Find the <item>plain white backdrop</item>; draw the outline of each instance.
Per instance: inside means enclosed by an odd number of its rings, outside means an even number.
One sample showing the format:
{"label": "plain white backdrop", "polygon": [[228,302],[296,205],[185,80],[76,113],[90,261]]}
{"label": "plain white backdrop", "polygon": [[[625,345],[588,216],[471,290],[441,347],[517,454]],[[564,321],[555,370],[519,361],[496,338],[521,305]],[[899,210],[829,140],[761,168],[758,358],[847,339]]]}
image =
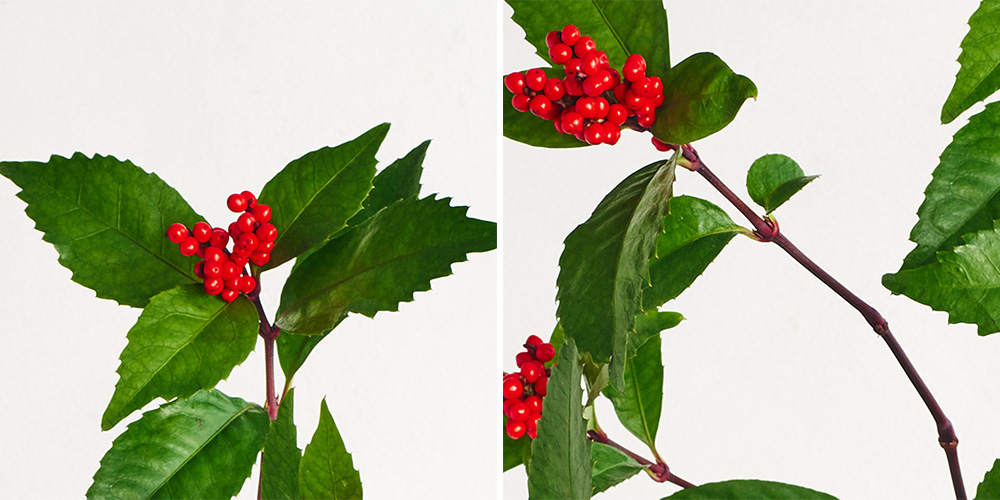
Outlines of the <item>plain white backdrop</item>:
{"label": "plain white backdrop", "polygon": [[[879,284],[882,274],[896,271],[912,245],[907,238],[939,154],[978,106],[948,126],[939,124],[940,109],[952,85],[967,21],[978,1],[735,2],[667,0],[672,63],[700,51],[712,51],[759,86],[759,99],[748,101],[729,128],[694,145],[710,168],[737,192],[745,196],[745,172],[754,159],[769,153],[784,153],[796,159],[806,173],[823,175],[775,212],[786,235],[831,274],[881,311],[958,431],[961,464],[970,496],[1000,453],[1000,334],[981,339],[972,325],[947,325],[947,315],[890,293]],[[684,313],[687,321],[663,334],[664,406],[656,444],[675,474],[697,484],[737,478],[769,479],[807,486],[846,499],[939,499],[953,496],[945,458],[932,419],[887,348],[855,311],[777,248],[738,237],[687,293],[663,308]],[[557,263],[565,236],[586,219],[605,194],[631,172],[662,157],[649,144],[649,136],[627,132],[618,144],[567,151],[532,148],[503,139],[503,365],[510,371],[522,340],[532,332],[547,338],[555,323]],[[542,65],[503,5],[502,74]],[[639,476],[601,495],[607,499],[660,499],[678,488]],[[703,197],[726,209],[737,223],[749,224],[696,174],[679,171],[675,192]],[[615,422],[613,408],[603,400],[597,409],[601,424],[613,439],[648,457],[643,445]],[[519,468],[504,474],[503,498],[526,498],[525,473]]]}
{"label": "plain white backdrop", "polygon": [[[497,7],[493,2],[338,2],[283,4],[223,2],[158,5],[111,2],[0,2],[0,160],[47,160],[51,154],[100,153],[130,160],[174,186],[198,212],[217,225],[232,219],[224,204],[227,195],[247,188],[258,193],[267,180],[292,160],[321,147],[346,142],[383,121],[393,124],[378,156],[381,168],[427,139],[433,139],[424,166],[422,195],[438,193],[470,208],[469,216],[497,221],[496,99]],[[454,275],[433,281],[431,293],[419,293],[397,313],[379,313],[374,320],[352,316],[321,344],[295,379],[299,446],[307,444],[318,421],[320,400],[325,396],[370,498],[490,498],[497,492],[495,413],[496,388],[497,252],[489,252],[453,266]],[[0,472],[4,498],[82,498],[110,443],[127,425],[101,433],[99,420],[117,381],[118,356],[140,311],[95,298],[94,292],[75,283],[25,213],[14,183],[0,178],[0,212],[4,244],[0,246],[0,310],[3,320],[0,372],[4,388]],[[262,343],[219,389],[259,404],[264,400]],[[272,319],[288,266],[264,274],[262,299]],[[239,498],[256,498],[256,471]]]}

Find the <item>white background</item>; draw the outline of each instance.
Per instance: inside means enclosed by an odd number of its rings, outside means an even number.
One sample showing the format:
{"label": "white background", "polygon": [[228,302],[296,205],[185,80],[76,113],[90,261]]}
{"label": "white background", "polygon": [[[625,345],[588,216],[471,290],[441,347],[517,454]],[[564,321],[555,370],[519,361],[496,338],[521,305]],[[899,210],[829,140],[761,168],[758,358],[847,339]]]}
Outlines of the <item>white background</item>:
{"label": "white background", "polygon": [[[496,39],[497,6],[490,2],[356,2],[276,4],[233,2],[152,4],[0,2],[0,160],[47,160],[50,154],[99,153],[130,160],[174,186],[196,210],[217,226],[233,220],[224,203],[230,193],[248,189],[258,193],[267,180],[292,160],[321,147],[346,142],[383,121],[393,124],[378,156],[382,168],[426,139],[433,139],[424,164],[423,195],[440,193],[470,207],[469,216],[497,221]],[[307,444],[318,421],[320,401],[324,395],[363,481],[366,498],[489,498],[497,489],[495,450],[497,251],[452,266],[455,275],[433,281],[431,293],[419,293],[398,312],[350,318],[317,348],[295,381],[299,446]],[[82,498],[106,450],[127,423],[101,433],[99,421],[117,382],[118,356],[140,311],[95,298],[94,292],[70,281],[71,272],[57,264],[57,253],[34,229],[12,182],[0,178],[0,221],[4,221],[0,260],[0,311],[3,321],[0,369],[4,390],[0,436],[0,498]],[[219,387],[226,393],[260,403],[264,400],[262,343]],[[262,299],[272,318],[287,267],[264,275]],[[240,498],[256,498],[257,474],[247,482]]]}
{"label": "white background", "polygon": [[[823,174],[775,213],[785,234],[807,254],[881,312],[955,426],[960,442],[959,453],[970,496],[1000,453],[1000,334],[980,339],[973,325],[948,326],[947,315],[890,293],[879,284],[882,274],[896,271],[912,245],[907,238],[939,155],[971,113],[946,126],[940,125],[940,109],[952,85],[967,21],[979,2],[780,2],[666,1],[673,64],[696,52],[714,51],[737,72],[749,76],[759,88],[759,99],[748,101],[728,129],[695,144],[705,162],[737,192],[745,195],[745,172],[754,159],[769,153],[784,153],[797,160],[807,174]],[[738,237],[684,295],[663,309],[681,311],[688,320],[663,335],[665,398],[656,446],[676,474],[696,484],[738,478],[759,478],[804,485],[846,499],[939,499],[953,496],[945,458],[932,419],[887,348],[854,310],[777,248]],[[554,325],[557,264],[565,235],[585,220],[604,195],[631,172],[661,157],[649,144],[649,136],[627,132],[619,144],[569,151],[531,148],[504,139],[503,366],[511,371],[519,344],[531,332],[547,337]],[[542,65],[503,5],[503,73]],[[638,476],[600,496],[607,499],[660,499],[678,488]],[[749,225],[695,173],[679,172],[675,192],[707,198],[727,210],[738,224]],[[612,438],[647,457],[643,444],[617,425],[610,404],[598,405],[599,421]],[[504,499],[524,498],[527,491],[522,467],[504,474]]]}

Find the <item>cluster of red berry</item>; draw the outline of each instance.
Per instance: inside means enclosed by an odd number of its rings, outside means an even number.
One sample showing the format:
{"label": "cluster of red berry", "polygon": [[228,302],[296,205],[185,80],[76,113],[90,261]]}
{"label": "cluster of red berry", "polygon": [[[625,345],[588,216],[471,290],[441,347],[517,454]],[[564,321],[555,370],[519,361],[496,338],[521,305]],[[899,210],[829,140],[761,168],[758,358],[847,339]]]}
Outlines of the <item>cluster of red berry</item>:
{"label": "cluster of red berry", "polygon": [[524,112],[530,111],[543,119],[552,121],[558,133],[573,135],[589,144],[616,144],[620,137],[620,129],[628,120],[630,128],[647,129],[656,121],[655,110],[664,102],[663,85],[659,77],[646,77],[646,60],[639,54],[629,55],[620,73],[610,66],[607,54],[597,49],[593,38],[582,35],[577,27],[569,24],[562,29],[550,32],[546,38],[550,58],[554,63],[563,65],[566,78],[548,77],[543,70],[537,68],[505,75],[505,87],[514,94],[512,104],[515,109]]}
{"label": "cluster of red berry", "polygon": [[546,394],[546,389],[549,372],[543,364],[553,359],[555,350],[552,344],[543,342],[537,335],[530,335],[523,346],[527,349],[518,354],[515,359],[520,371],[516,373],[504,374],[502,386],[504,414],[508,417],[506,428],[507,435],[513,439],[518,439],[527,434],[532,439],[536,438],[537,422],[542,412],[542,399]]}
{"label": "cluster of red berry", "polygon": [[[229,225],[228,230],[219,227],[213,228],[206,222],[197,222],[190,230],[182,223],[174,223],[168,228],[167,236],[170,241],[178,244],[180,253],[186,256],[197,256],[203,259],[194,265],[194,273],[204,280],[205,291],[211,295],[218,295],[228,302],[234,301],[240,293],[251,293],[257,286],[255,278],[244,271],[248,262],[261,267],[268,262],[278,233],[276,227],[269,223],[272,214],[269,205],[258,204],[255,196],[249,190],[228,196],[227,205],[232,212],[241,213],[236,221]],[[226,249],[231,237],[233,244],[232,252]]]}

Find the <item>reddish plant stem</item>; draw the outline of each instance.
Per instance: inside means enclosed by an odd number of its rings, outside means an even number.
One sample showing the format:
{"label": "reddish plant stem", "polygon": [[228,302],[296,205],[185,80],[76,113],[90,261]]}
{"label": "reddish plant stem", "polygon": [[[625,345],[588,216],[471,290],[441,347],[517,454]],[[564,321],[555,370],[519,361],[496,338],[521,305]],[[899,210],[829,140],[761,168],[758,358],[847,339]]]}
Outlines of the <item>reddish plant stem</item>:
{"label": "reddish plant stem", "polygon": [[631,451],[607,437],[602,431],[589,430],[586,437],[592,441],[597,442],[611,446],[623,452],[641,465],[645,466],[655,482],[671,482],[684,488],[693,488],[697,486],[673,474],[665,463],[659,460],[655,463]]}
{"label": "reddish plant stem", "polygon": [[683,150],[685,155],[690,162],[690,169],[700,174],[742,213],[756,229],[755,235],[761,242],[773,242],[858,311],[873,329],[886,343],[931,414],[936,424],[939,443],[945,451],[957,500],[965,500],[967,496],[961,474],[957,453],[958,440],[952,424],[941,408],[890,330],[886,321],[878,311],[858,297],[835,279],[793,245],[779,230],[776,223],[760,217],[751,209],[720,180],[708,168],[700,159],[696,151],[689,145],[684,145]]}

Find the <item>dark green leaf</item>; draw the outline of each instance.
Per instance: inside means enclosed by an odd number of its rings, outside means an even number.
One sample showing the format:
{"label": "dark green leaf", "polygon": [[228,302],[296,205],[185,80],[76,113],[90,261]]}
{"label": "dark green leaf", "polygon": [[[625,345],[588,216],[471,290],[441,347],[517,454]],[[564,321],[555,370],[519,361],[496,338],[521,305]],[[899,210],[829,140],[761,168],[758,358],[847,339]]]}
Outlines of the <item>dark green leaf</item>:
{"label": "dark green leaf", "polygon": [[837,500],[833,496],[810,489],[798,486],[775,482],[756,480],[731,480],[721,482],[709,483],[693,488],[683,489],[663,499],[680,500]]}
{"label": "dark green leaf", "polygon": [[662,331],[676,326],[685,318],[680,313],[674,312],[659,311],[654,309],[636,316],[636,330],[635,335],[630,335],[628,341],[628,357],[630,358],[636,355],[637,349],[649,339],[658,334]]}
{"label": "dark green leaf", "polygon": [[937,261],[917,268],[904,270],[883,276],[882,284],[895,294],[903,294],[938,311],[949,312],[949,323],[977,323],[979,335],[985,335],[1000,331],[1000,269],[997,265],[1000,260],[1000,220],[994,228],[965,236],[966,245],[958,246],[947,252],[938,252]]}
{"label": "dark green leaf", "polygon": [[320,418],[319,425],[310,442],[306,447],[300,463],[299,478],[299,489],[303,499],[330,499],[334,500],[362,498],[362,486],[359,473],[354,468],[353,461],[345,446],[324,398],[321,403]]}
{"label": "dark green leaf", "polygon": [[253,463],[264,442],[269,420],[264,410],[255,404],[227,396],[219,391],[200,391],[187,400],[179,399],[143,414],[141,419],[130,424],[127,430],[118,437],[103,458],[87,495],[91,499],[204,498],[230,498],[238,492],[250,474]]}
{"label": "dark green leaf", "polygon": [[617,415],[624,427],[648,446],[651,450],[655,450],[655,438],[662,409],[664,370],[662,362],[660,336],[657,334],[647,340],[638,350],[635,355],[626,362],[624,392],[608,387],[602,393],[612,401]]}
{"label": "dark green leaf", "polygon": [[274,268],[321,243],[345,227],[348,220],[362,209],[362,202],[371,190],[377,162],[375,155],[389,129],[389,124],[384,123],[375,127],[353,140],[335,147],[324,147],[291,162],[264,186],[259,197],[259,202],[270,205],[273,214],[271,222],[279,231],[269,263],[263,269]]}
{"label": "dark green leaf", "polygon": [[974,104],[988,97],[1000,88],[1000,35],[1000,2],[993,0],[981,1],[979,7],[969,20],[970,30],[961,43],[962,52],[958,59],[961,66],[952,89],[943,106],[941,114],[942,123],[949,123]]}
{"label": "dark green leaf", "polygon": [[627,340],[629,333],[634,331],[635,317],[642,309],[642,291],[649,283],[649,259],[653,254],[672,193],[675,169],[675,160],[653,163],[635,172],[619,184],[602,200],[588,220],[576,228],[565,240],[565,248],[560,258],[560,272],[557,279],[558,315],[567,338],[573,338],[582,353],[589,353],[597,364],[611,361],[610,383],[619,390],[624,384],[624,359],[627,355]]}
{"label": "dark green leaf", "polygon": [[[541,118],[530,112],[520,112],[511,105],[513,94],[501,84],[502,92],[503,126],[503,137],[536,147],[559,148],[569,148],[590,146],[589,144],[579,140],[574,136],[557,132],[552,122]],[[550,68],[544,68],[548,75],[563,77],[564,71]]]}
{"label": "dark green leaf", "polygon": [[644,290],[642,298],[643,309],[651,310],[676,297],[694,282],[734,236],[746,230],[734,223],[724,211],[710,202],[695,197],[679,196],[670,201],[670,214],[663,219],[664,232],[658,236],[656,247],[656,255],[649,263],[651,287]]}
{"label": "dark green leaf", "polygon": [[231,303],[205,293],[203,286],[191,283],[155,295],[127,335],[128,343],[120,356],[121,362],[118,371],[120,378],[110,402],[102,418],[102,429],[108,430],[131,413],[158,397],[169,400],[175,397],[187,397],[202,389],[210,389],[227,377],[235,366],[243,362],[255,346],[259,325],[256,310],[248,299],[241,297]]}
{"label": "dark green leaf", "polygon": [[582,416],[583,408],[582,404],[583,392],[580,382],[582,373],[575,342],[568,338],[560,350],[559,361],[552,371],[547,387],[544,410],[538,424],[537,437],[532,444],[532,455],[528,465],[529,477],[528,484],[529,500],[573,500],[590,498],[592,465],[591,458],[591,443],[586,439],[587,425]]}
{"label": "dark green leaf", "polygon": [[749,194],[753,201],[770,213],[818,176],[805,176],[798,164],[789,157],[779,154],[769,154],[755,160],[748,171],[746,184]]}
{"label": "dark green leaf", "polygon": [[422,164],[431,140],[426,140],[408,153],[380,171],[374,178],[372,190],[362,204],[364,208],[349,220],[348,227],[355,227],[382,209],[397,201],[418,196],[421,186],[420,180],[423,170]]}
{"label": "dark green leaf", "polygon": [[591,448],[593,467],[591,485],[592,483],[592,495],[605,491],[631,477],[643,470],[643,466],[627,455],[615,448],[595,441]]}
{"label": "dark green leaf", "polygon": [[372,318],[378,310],[396,311],[400,302],[412,300],[414,292],[430,290],[430,279],[450,275],[452,263],[464,261],[467,253],[493,250],[496,246],[496,224],[466,217],[466,207],[451,207],[447,198],[436,200],[429,197],[421,200],[411,198],[397,202],[382,210],[342,237],[332,240],[298,266],[288,279],[282,292],[277,323],[284,331],[313,335],[327,331],[347,312],[361,313]]}
{"label": "dark green leaf", "polygon": [[501,428],[503,452],[502,462],[503,460],[503,473],[517,466],[529,462],[531,455],[531,445],[532,439],[526,436],[524,436],[516,440],[512,439],[507,435],[505,430],[507,421],[506,415],[503,419],[503,427]]}
{"label": "dark green leaf", "polygon": [[546,368],[550,368],[557,362],[559,355],[559,351],[565,340],[565,334],[561,324],[557,322],[549,341],[553,345],[555,352],[554,358],[544,364]]}
{"label": "dark green leaf", "polygon": [[344,314],[336,321],[331,329],[317,335],[301,335],[288,332],[282,332],[275,341],[280,364],[286,380],[291,380],[294,375],[303,364],[311,352],[318,344],[322,340],[348,316]]}
{"label": "dark green leaf", "polygon": [[718,132],[733,120],[746,99],[757,97],[757,88],[751,80],[744,76],[736,74],[717,55],[710,53],[699,53],[691,56],[669,70],[663,80],[665,101],[656,111],[658,117],[651,130],[656,138],[669,144],[684,144],[693,142]]}
{"label": "dark green leaf", "polygon": [[152,296],[181,284],[191,283],[197,280],[192,270],[193,260],[181,255],[177,246],[166,238],[166,230],[172,223],[180,222],[189,227],[201,219],[177,192],[154,174],[149,174],[130,162],[97,155],[91,158],[77,152],[70,159],[53,155],[48,162],[0,162],[0,173],[10,179],[22,189],[17,196],[27,203],[26,213],[44,234],[43,239],[53,244],[60,255],[59,262],[73,272],[72,280],[95,291],[98,297],[114,300],[123,305],[143,308]]}
{"label": "dark green leaf", "polygon": [[549,57],[545,41],[547,33],[554,30],[562,30],[565,25],[572,24],[581,30],[581,34],[593,38],[597,47],[608,55],[611,66],[620,69],[629,54],[642,54],[647,61],[647,75],[663,77],[670,66],[667,24],[667,18],[662,2],[654,0],[626,1],[616,0],[598,0],[583,2],[506,0],[514,11],[512,18],[526,32],[526,40],[534,46],[538,54],[550,66],[555,66]]}
{"label": "dark green leaf", "polygon": [[979,485],[976,492],[975,500],[993,500],[1000,499],[1000,458],[994,462],[992,469],[986,473],[983,480]]}
{"label": "dark green leaf", "polygon": [[918,245],[904,259],[902,269],[914,268],[933,261],[935,252],[948,249],[961,243],[961,235],[993,227],[993,220],[1000,217],[1000,136],[996,132],[1000,127],[1000,103],[993,103],[986,106],[985,110],[971,118],[968,124],[958,131],[941,155],[939,164],[934,171],[932,180],[925,190],[925,198],[917,213],[919,220],[910,232],[910,239]]}
{"label": "dark green leaf", "polygon": [[291,389],[283,396],[278,410],[277,419],[270,424],[270,429],[265,440],[261,463],[261,491],[263,499],[274,500],[296,500],[300,499],[298,474],[302,453],[297,446],[297,434],[294,422],[294,389]]}

